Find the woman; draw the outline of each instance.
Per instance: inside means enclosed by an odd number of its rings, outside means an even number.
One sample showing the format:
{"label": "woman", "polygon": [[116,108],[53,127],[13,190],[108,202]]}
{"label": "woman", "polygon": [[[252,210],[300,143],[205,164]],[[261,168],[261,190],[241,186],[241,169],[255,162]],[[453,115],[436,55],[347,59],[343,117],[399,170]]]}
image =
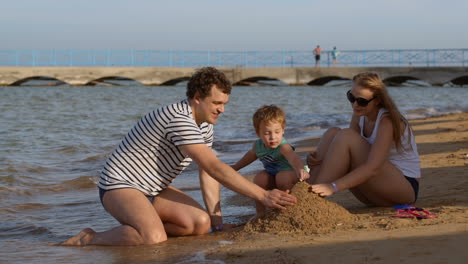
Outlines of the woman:
{"label": "woman", "polygon": [[352,89],[347,92],[347,97],[353,109],[353,115],[348,129],[331,128],[323,136],[316,151],[309,154],[307,158],[311,176],[310,181],[312,191],[322,196],[329,196],[339,191],[348,189],[362,202],[368,205],[383,206],[389,206],[415,203],[418,194],[420,173],[420,163],[414,136],[407,121],[398,110],[379,76],[374,73],[362,73],[354,76]]}

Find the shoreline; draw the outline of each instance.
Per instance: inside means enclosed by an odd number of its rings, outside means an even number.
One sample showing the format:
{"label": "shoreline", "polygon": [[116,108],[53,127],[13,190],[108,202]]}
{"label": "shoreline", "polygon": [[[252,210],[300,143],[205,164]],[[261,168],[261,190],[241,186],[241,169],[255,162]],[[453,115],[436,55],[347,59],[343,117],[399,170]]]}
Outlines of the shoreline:
{"label": "shoreline", "polygon": [[[394,208],[374,207],[367,207],[355,199],[349,191],[343,191],[328,198],[361,218],[362,223],[359,227],[345,230],[338,229],[333,232],[308,236],[300,234],[270,234],[266,233],[244,234],[238,230],[229,234],[235,243],[231,245],[223,245],[207,253],[207,259],[220,260],[226,263],[243,263],[247,262],[268,263],[324,263],[335,262],[360,263],[371,261],[414,263],[426,262],[433,263],[462,263],[468,257],[468,253],[464,247],[468,242],[468,179],[468,113],[458,113],[441,116],[409,120],[415,134],[421,161],[422,180],[420,186],[420,196],[414,206],[423,208],[438,216],[434,219],[402,219],[389,217],[394,213]],[[296,150],[302,159],[318,143],[319,137],[310,137],[297,142]]]}

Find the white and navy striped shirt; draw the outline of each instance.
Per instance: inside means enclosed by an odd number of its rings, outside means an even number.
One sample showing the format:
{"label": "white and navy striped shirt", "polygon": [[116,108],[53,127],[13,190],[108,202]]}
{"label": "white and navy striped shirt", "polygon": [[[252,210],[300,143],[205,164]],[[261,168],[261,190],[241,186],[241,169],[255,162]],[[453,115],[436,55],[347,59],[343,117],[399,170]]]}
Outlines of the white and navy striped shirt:
{"label": "white and navy striped shirt", "polygon": [[121,188],[135,188],[148,195],[155,196],[163,190],[189,165],[192,160],[181,152],[179,146],[193,144],[207,144],[210,148],[213,143],[213,125],[203,122],[199,127],[192,116],[192,111],[187,99],[180,102],[157,109],[145,115],[130,131],[116,149],[108,158],[102,171],[98,186],[105,190],[109,190]]}

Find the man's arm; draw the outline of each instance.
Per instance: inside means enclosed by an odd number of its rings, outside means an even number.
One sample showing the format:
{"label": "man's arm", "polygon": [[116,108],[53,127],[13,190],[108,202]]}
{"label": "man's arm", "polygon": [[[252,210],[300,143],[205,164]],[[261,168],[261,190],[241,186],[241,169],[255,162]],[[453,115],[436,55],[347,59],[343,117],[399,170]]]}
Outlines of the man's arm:
{"label": "man's arm", "polygon": [[220,201],[220,184],[205,171],[199,168],[199,174],[202,193],[203,198],[206,208],[211,220],[211,227],[217,227],[221,226],[223,222],[222,217]]}
{"label": "man's arm", "polygon": [[238,173],[231,167],[219,160],[208,146],[204,144],[193,144],[191,145],[184,145],[180,146],[182,151],[196,162],[201,169],[205,171],[216,180],[231,190],[262,202],[265,206],[280,209],[285,209],[285,206],[296,204],[297,199],[293,196],[285,192],[275,189],[276,190],[267,191],[246,179]]}

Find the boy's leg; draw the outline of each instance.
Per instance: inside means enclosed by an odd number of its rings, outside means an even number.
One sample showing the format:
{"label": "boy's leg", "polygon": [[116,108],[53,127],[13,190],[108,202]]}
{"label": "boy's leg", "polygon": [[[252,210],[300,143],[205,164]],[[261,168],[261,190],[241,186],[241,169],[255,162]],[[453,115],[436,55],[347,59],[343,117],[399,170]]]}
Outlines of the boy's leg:
{"label": "boy's leg", "polygon": [[[275,184],[274,177],[264,170],[256,174],[253,180],[254,183],[266,190],[270,190],[276,188]],[[257,216],[260,216],[264,214],[266,209],[264,205],[260,202],[259,201],[255,201],[256,205],[256,212]]]}
{"label": "boy's leg", "polygon": [[296,173],[292,170],[288,170],[290,171],[280,171],[275,177],[276,188],[283,191],[290,190],[291,190],[294,185],[298,182],[298,179]]}

